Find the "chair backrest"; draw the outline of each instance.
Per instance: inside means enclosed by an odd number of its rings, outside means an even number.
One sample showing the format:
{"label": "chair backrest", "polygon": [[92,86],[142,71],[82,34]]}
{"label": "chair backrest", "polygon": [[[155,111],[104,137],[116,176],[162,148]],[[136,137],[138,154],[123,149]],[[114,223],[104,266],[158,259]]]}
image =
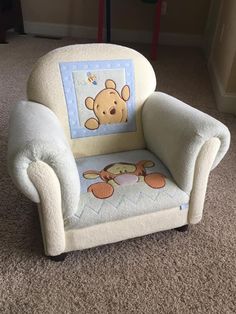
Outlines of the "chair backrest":
{"label": "chair backrest", "polygon": [[42,104],[50,108],[60,120],[75,156],[89,156],[141,148],[145,147],[141,118],[142,105],[149,95],[155,90],[156,82],[155,74],[151,65],[147,59],[135,50],[122,46],[110,44],[83,44],[63,47],[50,52],[38,60],[29,78],[27,91],[28,99]]}

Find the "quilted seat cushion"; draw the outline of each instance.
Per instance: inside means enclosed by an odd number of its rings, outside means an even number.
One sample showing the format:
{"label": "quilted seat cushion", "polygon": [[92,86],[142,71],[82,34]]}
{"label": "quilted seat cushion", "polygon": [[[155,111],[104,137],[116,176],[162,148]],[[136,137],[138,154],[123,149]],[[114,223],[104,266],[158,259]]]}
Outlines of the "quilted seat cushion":
{"label": "quilted seat cushion", "polygon": [[81,184],[81,193],[78,211],[76,212],[77,221],[72,225],[67,225],[66,228],[82,228],[106,222],[118,220],[162,210],[178,207],[182,210],[187,210],[189,200],[189,196],[176,185],[171,176],[168,170],[157,157],[147,150],[134,150],[125,152],[82,158],[76,160]]}

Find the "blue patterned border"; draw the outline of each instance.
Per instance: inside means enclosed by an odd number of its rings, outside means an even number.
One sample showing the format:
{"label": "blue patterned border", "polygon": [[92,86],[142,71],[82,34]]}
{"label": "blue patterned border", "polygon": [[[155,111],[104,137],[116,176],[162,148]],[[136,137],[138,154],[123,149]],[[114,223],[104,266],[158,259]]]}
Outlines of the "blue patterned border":
{"label": "blue patterned border", "polygon": [[[62,80],[64,91],[67,106],[70,128],[71,138],[78,138],[89,137],[119,133],[126,132],[134,132],[136,129],[136,121],[135,98],[134,71],[132,60],[101,60],[97,61],[91,61],[69,62],[63,62],[59,63]],[[106,70],[109,69],[125,69],[125,77],[126,83],[130,88],[130,92],[131,92],[129,100],[127,101],[128,117],[128,122],[120,124],[112,124],[100,125],[99,129],[93,130],[89,130],[82,125],[80,125],[79,117],[78,106],[75,88],[72,73],[81,70],[89,71],[96,70],[100,70],[102,69]]]}

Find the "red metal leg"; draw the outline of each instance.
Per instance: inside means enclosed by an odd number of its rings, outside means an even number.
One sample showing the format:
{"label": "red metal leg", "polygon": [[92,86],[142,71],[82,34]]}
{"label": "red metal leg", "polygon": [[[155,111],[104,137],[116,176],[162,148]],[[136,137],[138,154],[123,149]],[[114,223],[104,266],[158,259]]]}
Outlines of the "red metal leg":
{"label": "red metal leg", "polygon": [[152,60],[156,60],[157,58],[157,47],[159,40],[160,27],[161,9],[162,0],[158,0],[156,7],[156,14],[154,22],[154,26],[152,40],[151,54],[151,58]]}
{"label": "red metal leg", "polygon": [[98,26],[97,41],[99,42],[103,42],[103,34],[104,22],[105,6],[105,0],[99,0],[99,11],[98,22]]}

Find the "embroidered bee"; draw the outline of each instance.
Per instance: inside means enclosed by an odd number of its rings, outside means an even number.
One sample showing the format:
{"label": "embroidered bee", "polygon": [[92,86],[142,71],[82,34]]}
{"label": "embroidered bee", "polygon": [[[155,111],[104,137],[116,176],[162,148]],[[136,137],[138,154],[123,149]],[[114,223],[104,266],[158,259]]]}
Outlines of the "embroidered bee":
{"label": "embroidered bee", "polygon": [[88,82],[94,85],[97,85],[96,79],[97,79],[95,75],[90,72],[87,72],[87,78]]}

